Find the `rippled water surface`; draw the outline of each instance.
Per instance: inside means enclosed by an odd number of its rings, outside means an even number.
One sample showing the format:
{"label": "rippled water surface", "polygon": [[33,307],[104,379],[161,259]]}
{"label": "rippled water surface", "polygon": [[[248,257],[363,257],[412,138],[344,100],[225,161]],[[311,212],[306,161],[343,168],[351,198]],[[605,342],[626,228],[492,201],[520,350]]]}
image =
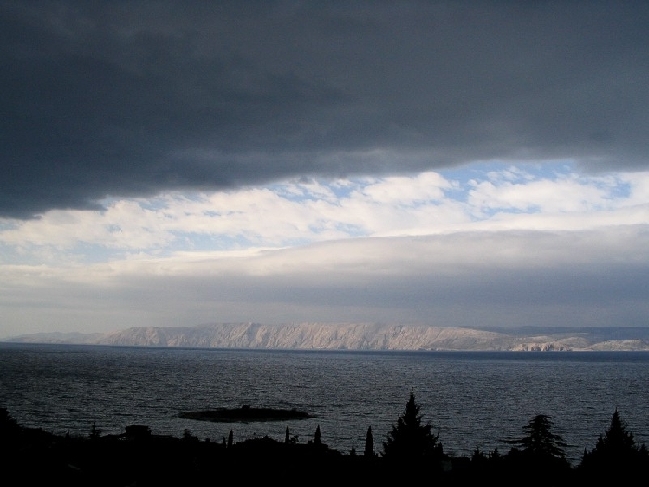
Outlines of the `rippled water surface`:
{"label": "rippled water surface", "polygon": [[[368,426],[372,427],[377,452],[413,390],[425,422],[430,421],[448,453],[469,455],[477,448],[489,452],[496,448],[502,453],[512,447],[504,440],[522,437],[522,428],[536,413],[551,415],[555,431],[572,446],[566,448],[570,460],[575,464],[585,448],[592,449],[599,435],[604,433],[616,407],[638,443],[649,444],[649,354],[629,352],[562,353],[396,352],[327,352],[255,351],[0,344],[0,404],[23,426],[38,427],[60,434],[88,435],[94,422],[102,434],[121,433],[128,424],[148,424],[154,433],[181,437],[186,429],[197,437],[220,441],[233,429],[235,441],[267,435],[282,441],[287,427],[300,443],[309,441],[320,424],[323,442],[345,453],[353,448],[362,452]],[[178,412],[240,405],[302,409],[317,417],[304,420],[242,424],[211,423],[178,418]]]}

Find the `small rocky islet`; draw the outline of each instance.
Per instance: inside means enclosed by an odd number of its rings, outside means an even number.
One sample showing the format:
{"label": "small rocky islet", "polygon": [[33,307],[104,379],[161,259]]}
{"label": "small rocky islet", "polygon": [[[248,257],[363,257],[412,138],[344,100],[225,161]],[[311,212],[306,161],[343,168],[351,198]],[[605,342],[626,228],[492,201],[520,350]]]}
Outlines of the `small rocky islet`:
{"label": "small rocky islet", "polygon": [[252,407],[248,404],[237,408],[230,408],[220,407],[215,409],[196,411],[185,411],[179,413],[179,417],[184,418],[204,421],[217,422],[256,422],[306,419],[315,417],[307,412],[294,409],[286,409],[266,407]]}

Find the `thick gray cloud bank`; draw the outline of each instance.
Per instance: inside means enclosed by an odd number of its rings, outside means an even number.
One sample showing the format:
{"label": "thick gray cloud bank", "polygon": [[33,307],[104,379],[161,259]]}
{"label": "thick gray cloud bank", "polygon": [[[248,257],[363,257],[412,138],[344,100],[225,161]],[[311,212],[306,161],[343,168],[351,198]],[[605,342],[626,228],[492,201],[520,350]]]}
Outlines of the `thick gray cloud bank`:
{"label": "thick gray cloud bank", "polygon": [[26,218],[54,208],[94,208],[106,196],[147,196],[166,190],[228,188],[302,175],[334,176],[415,172],[482,160],[572,158],[592,170],[645,170],[649,145],[649,2],[548,2],[130,2],[85,0],[50,2],[0,2],[0,166],[0,216]]}

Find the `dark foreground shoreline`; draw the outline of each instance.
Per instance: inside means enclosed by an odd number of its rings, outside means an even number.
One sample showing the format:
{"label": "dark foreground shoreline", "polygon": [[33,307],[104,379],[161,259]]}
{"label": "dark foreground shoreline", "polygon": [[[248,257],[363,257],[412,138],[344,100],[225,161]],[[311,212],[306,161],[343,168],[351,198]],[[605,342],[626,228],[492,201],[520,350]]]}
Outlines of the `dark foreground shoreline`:
{"label": "dark foreground shoreline", "polygon": [[193,486],[218,485],[226,482],[294,485],[348,483],[386,485],[407,482],[454,486],[474,485],[535,486],[603,485],[605,478],[617,485],[637,479],[646,479],[649,474],[649,457],[644,456],[642,462],[630,463],[624,459],[605,465],[593,465],[589,468],[577,467],[550,459],[526,455],[513,449],[509,454],[500,455],[497,451],[487,454],[476,451],[472,457],[453,457],[443,454],[432,457],[390,459],[372,449],[364,452],[341,452],[329,448],[320,436],[319,427],[313,439],[304,444],[290,439],[288,429],[284,442],[267,437],[249,439],[240,442],[200,440],[187,431],[182,438],[154,435],[146,425],[131,425],[120,435],[102,435],[95,428],[85,437],[58,436],[38,428],[26,428],[17,424],[4,409],[0,408],[0,465],[5,485],[49,485],[114,487]]}

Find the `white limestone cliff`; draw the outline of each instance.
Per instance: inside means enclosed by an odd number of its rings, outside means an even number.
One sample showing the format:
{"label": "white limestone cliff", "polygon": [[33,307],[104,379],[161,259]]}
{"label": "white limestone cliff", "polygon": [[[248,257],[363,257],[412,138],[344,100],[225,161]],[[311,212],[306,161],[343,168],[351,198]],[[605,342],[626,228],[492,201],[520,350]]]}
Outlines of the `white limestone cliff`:
{"label": "white limestone cliff", "polygon": [[649,343],[644,340],[610,340],[598,341],[583,334],[530,336],[466,328],[346,323],[325,324],[319,323],[305,323],[281,325],[267,325],[255,323],[223,323],[192,327],[142,327],[126,329],[102,336],[94,343],[108,345],[190,347],[266,349],[329,350],[349,350],[480,351],[568,351],[591,350],[649,350]]}

